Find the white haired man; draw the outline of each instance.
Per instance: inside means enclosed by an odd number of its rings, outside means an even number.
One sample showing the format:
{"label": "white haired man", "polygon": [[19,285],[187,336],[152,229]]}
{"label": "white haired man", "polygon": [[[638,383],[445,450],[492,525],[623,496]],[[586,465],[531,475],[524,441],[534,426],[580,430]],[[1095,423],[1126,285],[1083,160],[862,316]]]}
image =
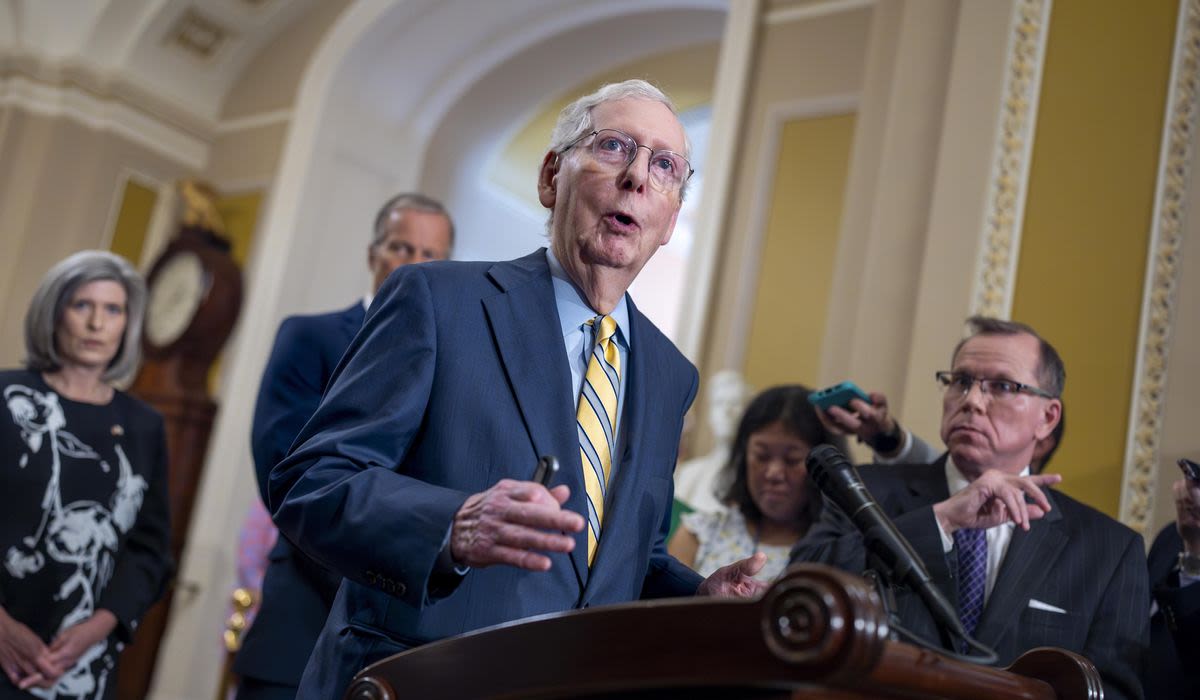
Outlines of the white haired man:
{"label": "white haired man", "polygon": [[[647,82],[629,81],[602,88],[563,109],[540,170],[536,190],[549,213],[550,248],[513,261],[494,263],[439,263],[401,268],[385,283],[314,416],[302,431],[291,454],[272,471],[270,489],[276,522],[287,537],[345,578],[301,685],[300,698],[336,698],[364,665],[420,643],[533,615],[650,597],[702,594],[755,595],[764,587],[750,577],[764,564],[762,555],[726,566],[705,580],[666,553],[673,475],[683,418],[698,388],[697,371],[636,308],[625,292],[654,251],[669,241],[691,171],[686,136],[668,98]],[[556,455],[563,467],[551,488],[531,480],[539,455]]]}

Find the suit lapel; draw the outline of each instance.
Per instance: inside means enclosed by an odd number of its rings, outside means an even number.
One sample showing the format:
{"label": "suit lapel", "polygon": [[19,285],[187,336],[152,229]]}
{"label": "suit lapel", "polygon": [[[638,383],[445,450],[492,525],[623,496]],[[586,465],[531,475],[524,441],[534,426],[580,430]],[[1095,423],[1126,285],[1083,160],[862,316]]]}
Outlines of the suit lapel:
{"label": "suit lapel", "polygon": [[[574,422],[575,402],[570,392],[571,378],[557,313],[544,313],[545,308],[556,309],[554,293],[544,249],[520,259],[495,265],[489,269],[489,275],[502,292],[482,300],[495,344],[536,454],[557,456],[561,467],[557,482],[569,485],[571,495],[565,507],[586,515],[585,497],[578,440]],[[581,586],[587,582],[586,530],[578,535],[571,559]],[[535,465],[531,463],[528,468],[531,475]]]}
{"label": "suit lapel", "polygon": [[[915,510],[945,500],[950,496],[945,475],[946,454],[930,464],[899,466],[895,468],[911,471],[911,475],[906,475],[905,481],[907,488],[904,493],[907,500],[895,509],[890,509],[892,517]],[[946,589],[952,586],[952,577],[946,556],[934,556],[927,554],[924,563],[935,583],[948,596],[954,599],[955,591]]]}
{"label": "suit lapel", "polygon": [[340,326],[345,338],[345,342],[340,345],[347,348],[362,327],[365,316],[365,310],[361,301],[359,301],[342,312]]}
{"label": "suit lapel", "polygon": [[642,330],[648,321],[638,312],[631,299],[626,296],[629,311],[630,337],[629,367],[622,379],[625,392],[625,402],[619,428],[617,454],[621,456],[615,465],[606,505],[606,514],[598,550],[592,569],[593,577],[588,584],[592,590],[602,588],[603,580],[617,574],[622,564],[607,561],[630,549],[621,545],[633,538],[642,536],[643,523],[637,522],[636,500],[644,474],[637,466],[644,461],[640,456],[644,446],[638,437],[645,420],[647,395],[645,378],[661,375],[655,371],[648,369],[648,365],[661,355],[648,346],[652,335]]}
{"label": "suit lapel", "polygon": [[945,454],[933,463],[925,465],[899,465],[895,468],[906,470],[912,473],[906,475],[905,482],[907,486],[906,495],[907,502],[901,504],[903,509],[895,512],[893,516],[944,500],[949,497],[948,488],[945,477]]}
{"label": "suit lapel", "polygon": [[1067,543],[1068,537],[1060,526],[1062,515],[1053,491],[1045,490],[1052,508],[1042,519],[1032,522],[1029,532],[1015,528],[991,595],[982,614],[975,636],[983,643],[993,647],[999,644],[1007,630],[1013,628],[1031,597],[1030,592],[1038,589]]}

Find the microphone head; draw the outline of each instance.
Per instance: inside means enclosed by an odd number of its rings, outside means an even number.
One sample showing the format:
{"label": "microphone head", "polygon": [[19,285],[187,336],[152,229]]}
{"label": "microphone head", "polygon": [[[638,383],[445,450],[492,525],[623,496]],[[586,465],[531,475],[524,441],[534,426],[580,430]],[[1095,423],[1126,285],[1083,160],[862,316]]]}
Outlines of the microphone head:
{"label": "microphone head", "polygon": [[806,466],[809,473],[822,491],[828,492],[827,483],[836,472],[846,469],[853,469],[852,465],[844,454],[833,445],[822,444],[813,448],[809,453],[806,459]]}

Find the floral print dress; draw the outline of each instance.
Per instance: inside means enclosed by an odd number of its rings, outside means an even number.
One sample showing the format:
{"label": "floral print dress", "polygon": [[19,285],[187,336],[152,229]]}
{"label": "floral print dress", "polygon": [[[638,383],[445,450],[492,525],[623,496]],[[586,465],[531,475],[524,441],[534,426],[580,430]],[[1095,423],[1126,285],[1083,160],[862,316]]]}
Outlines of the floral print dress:
{"label": "floral print dress", "polygon": [[772,581],[782,573],[787,566],[791,547],[787,545],[764,545],[757,543],[748,530],[745,519],[738,509],[726,505],[716,512],[694,511],[681,516],[681,526],[696,536],[699,542],[693,569],[706,578],[721,567],[752,555],[761,550],[767,557],[766,565],[754,578],[767,582]]}
{"label": "floral print dress", "polygon": [[104,406],[77,402],[61,397],[35,372],[15,370],[0,372],[0,391],[5,407],[0,420],[0,606],[49,644],[60,632],[89,618],[98,608],[111,611],[119,622],[112,635],[84,651],[75,665],[50,688],[20,691],[0,674],[0,698],[114,698],[117,655],[130,640],[141,616],[161,596],[171,571],[167,483],[167,455],[161,415],[120,391]]}

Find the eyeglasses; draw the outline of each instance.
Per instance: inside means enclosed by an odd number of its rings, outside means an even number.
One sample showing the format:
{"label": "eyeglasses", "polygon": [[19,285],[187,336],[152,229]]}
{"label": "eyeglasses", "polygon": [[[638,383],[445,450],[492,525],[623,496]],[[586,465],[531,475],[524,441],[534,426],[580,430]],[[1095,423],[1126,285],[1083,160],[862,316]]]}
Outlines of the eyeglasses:
{"label": "eyeglasses", "polygon": [[978,378],[963,372],[940,371],[935,373],[935,378],[946,394],[954,398],[966,397],[974,383],[979,383],[982,394],[998,399],[1011,399],[1022,393],[1043,398],[1053,399],[1058,397],[1037,387],[1005,379]]}
{"label": "eyeglasses", "polygon": [[591,156],[598,162],[614,170],[618,170],[628,167],[636,158],[638,149],[643,148],[650,152],[649,161],[649,175],[651,186],[660,191],[670,193],[680,190],[694,172],[687,158],[670,150],[655,150],[640,144],[631,136],[621,131],[613,129],[601,129],[582,136],[569,144],[559,152],[564,153],[589,137],[594,137],[590,147]]}

